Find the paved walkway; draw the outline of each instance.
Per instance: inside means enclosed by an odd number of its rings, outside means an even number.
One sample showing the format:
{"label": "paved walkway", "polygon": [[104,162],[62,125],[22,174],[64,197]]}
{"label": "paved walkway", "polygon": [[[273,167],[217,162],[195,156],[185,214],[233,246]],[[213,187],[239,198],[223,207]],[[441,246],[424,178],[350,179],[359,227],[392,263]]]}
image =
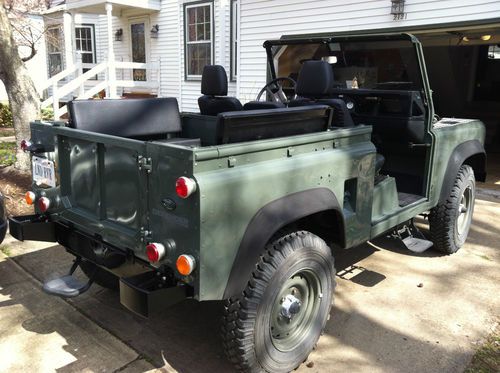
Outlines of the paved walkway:
{"label": "paved walkway", "polygon": [[15,142],[15,136],[8,136],[6,137],[0,137],[0,142]]}
{"label": "paved walkway", "polygon": [[[335,306],[325,332],[308,362],[298,369],[298,373],[329,372],[462,372],[482,339],[487,336],[499,315],[500,254],[499,243],[500,197],[481,194],[478,199],[470,236],[465,246],[456,255],[442,256],[431,251],[418,255],[408,252],[395,242],[387,239],[378,239],[369,244],[335,254],[338,272]],[[10,257],[1,256],[0,262],[0,371],[18,372],[35,371],[108,371],[142,372],[157,368],[170,372],[234,372],[225,359],[218,335],[221,306],[218,302],[201,303],[186,301],[148,320],[132,315],[121,306],[116,293],[94,285],[88,293],[68,301],[48,296],[40,291],[40,281],[67,272],[72,257],[60,246],[14,242],[11,237],[3,247]]]}

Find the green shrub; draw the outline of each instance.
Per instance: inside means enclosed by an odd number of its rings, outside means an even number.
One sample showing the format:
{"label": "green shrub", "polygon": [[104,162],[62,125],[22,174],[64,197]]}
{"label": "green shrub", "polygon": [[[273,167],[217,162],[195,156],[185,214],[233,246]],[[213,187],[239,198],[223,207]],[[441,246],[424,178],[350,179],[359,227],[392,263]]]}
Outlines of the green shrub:
{"label": "green shrub", "polygon": [[53,120],[54,118],[54,112],[52,107],[48,107],[41,109],[41,119],[46,121]]}
{"label": "green shrub", "polygon": [[12,165],[15,163],[16,159],[15,152],[16,154],[16,144],[13,142],[3,142],[1,143],[0,144],[0,167],[3,167]]}
{"label": "green shrub", "polygon": [[13,127],[12,114],[8,105],[0,103],[0,127]]}

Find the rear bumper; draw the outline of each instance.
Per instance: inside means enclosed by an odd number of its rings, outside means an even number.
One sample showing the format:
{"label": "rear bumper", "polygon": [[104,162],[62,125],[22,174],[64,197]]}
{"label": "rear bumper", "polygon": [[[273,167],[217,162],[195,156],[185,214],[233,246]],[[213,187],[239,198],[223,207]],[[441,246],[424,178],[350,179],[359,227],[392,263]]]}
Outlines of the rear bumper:
{"label": "rear bumper", "polygon": [[159,280],[163,277],[162,273],[153,268],[138,258],[131,256],[130,252],[112,247],[101,240],[87,235],[61,223],[49,221],[46,217],[39,215],[30,215],[9,218],[10,235],[21,241],[28,240],[51,242],[57,242],[68,249],[68,251],[116,274],[115,270],[126,262],[139,265],[142,273],[120,278],[120,302],[129,310],[144,317],[148,317],[152,314],[175,304],[188,297],[192,297],[192,288],[184,285],[166,286],[166,282]]}

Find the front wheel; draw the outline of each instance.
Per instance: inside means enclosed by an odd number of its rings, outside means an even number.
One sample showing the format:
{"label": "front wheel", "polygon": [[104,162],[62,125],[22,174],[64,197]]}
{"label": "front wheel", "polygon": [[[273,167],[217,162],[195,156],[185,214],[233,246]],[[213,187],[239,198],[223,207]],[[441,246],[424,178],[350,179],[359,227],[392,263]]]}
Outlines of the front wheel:
{"label": "front wheel", "polygon": [[330,249],[323,240],[309,232],[299,231],[284,236],[269,244],[258,262],[245,290],[240,296],[228,300],[225,307],[222,335],[227,356],[239,369],[248,372],[288,372],[299,366],[307,357],[317,342],[328,319],[331,306],[335,272],[333,258]]}
{"label": "front wheel", "polygon": [[450,193],[446,200],[431,210],[429,217],[430,233],[435,249],[444,253],[449,254],[457,252],[465,242],[470,229],[475,201],[475,179],[473,169],[468,165],[462,165],[458,173]]}

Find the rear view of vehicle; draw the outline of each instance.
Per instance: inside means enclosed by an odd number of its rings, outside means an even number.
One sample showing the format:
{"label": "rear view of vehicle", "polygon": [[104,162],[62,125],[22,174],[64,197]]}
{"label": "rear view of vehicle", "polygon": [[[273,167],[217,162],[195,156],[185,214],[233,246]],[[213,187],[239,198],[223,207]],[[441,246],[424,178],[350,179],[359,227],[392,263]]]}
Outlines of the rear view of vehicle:
{"label": "rear view of vehicle", "polygon": [[[72,129],[57,123],[50,124],[32,123],[32,140],[23,146],[32,153],[33,173],[33,190],[26,192],[26,202],[35,206],[36,215],[11,220],[10,228],[13,236],[23,240],[57,241],[77,258],[67,276],[45,283],[44,290],[49,293],[70,297],[86,291],[93,281],[110,288],[121,287],[121,302],[138,314],[148,315],[158,303],[150,300],[159,296],[167,302],[176,302],[193,293],[193,289],[177,283],[176,276],[189,275],[195,268],[194,251],[197,246],[196,231],[186,223],[197,218],[196,204],[185,200],[193,190],[193,181],[184,175],[192,175],[192,163],[188,157],[179,157],[180,148],[189,148],[190,141],[172,137],[181,130],[176,99],[159,99],[153,101],[135,100],[123,105],[118,101],[102,101],[102,111],[91,101],[74,102],[70,108]],[[78,265],[89,277],[89,283],[79,283],[72,275]],[[145,124],[139,127],[126,116],[142,115]],[[156,224],[158,215],[167,216],[170,220],[181,224]],[[92,126],[108,124],[107,133],[92,133]],[[162,145],[184,142],[178,149]],[[152,139],[158,138],[157,142],[136,140],[142,137]],[[169,127],[165,128],[165,117],[173,118],[166,122]],[[116,123],[116,128],[109,127],[110,123]],[[161,167],[167,167],[169,172],[164,172]]]}

